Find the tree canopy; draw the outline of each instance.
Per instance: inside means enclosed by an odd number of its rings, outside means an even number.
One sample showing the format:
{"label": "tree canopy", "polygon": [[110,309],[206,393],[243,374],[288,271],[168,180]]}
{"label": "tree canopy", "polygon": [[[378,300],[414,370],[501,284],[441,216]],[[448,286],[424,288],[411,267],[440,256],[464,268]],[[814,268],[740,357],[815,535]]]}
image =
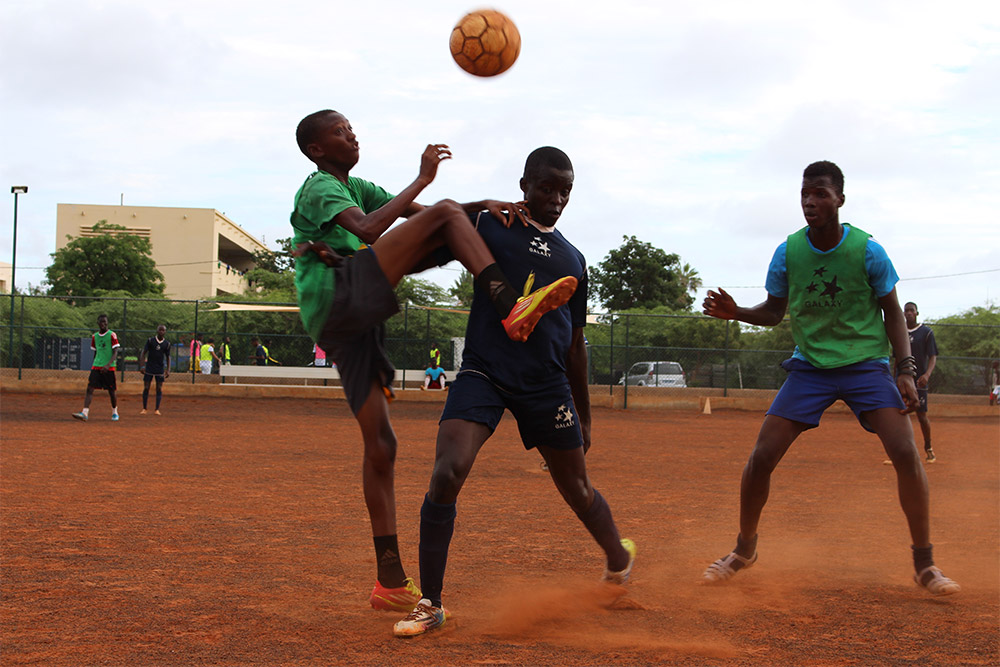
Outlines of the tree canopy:
{"label": "tree canopy", "polygon": [[108,223],[102,219],[91,228],[97,235],[74,238],[65,246],[52,254],[53,262],[46,270],[46,281],[50,286],[50,293],[56,295],[79,296],[90,296],[120,290],[133,296],[152,295],[162,295],[164,291],[164,279],[151,256],[152,248],[149,239],[125,233],[125,227]]}
{"label": "tree canopy", "polygon": [[591,292],[602,306],[610,311],[617,312],[638,308],[649,309],[664,306],[675,311],[687,311],[695,301],[692,294],[701,284],[696,271],[686,264],[682,265],[679,256],[638,240],[635,236],[624,236],[622,246],[610,251],[603,261],[590,269]]}

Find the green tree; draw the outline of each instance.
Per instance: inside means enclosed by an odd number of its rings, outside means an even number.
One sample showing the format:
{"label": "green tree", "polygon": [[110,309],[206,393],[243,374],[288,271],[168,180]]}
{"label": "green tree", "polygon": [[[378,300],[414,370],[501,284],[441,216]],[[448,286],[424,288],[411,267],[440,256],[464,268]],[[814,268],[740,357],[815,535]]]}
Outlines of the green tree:
{"label": "green tree", "polygon": [[471,273],[467,270],[463,268],[460,275],[448,290],[448,295],[453,299],[455,303],[464,308],[470,308],[472,303],[474,292],[474,279]]}
{"label": "green tree", "polygon": [[252,252],[255,265],[255,269],[259,269],[278,274],[290,273],[294,273],[294,259],[292,255],[292,238],[289,237],[276,240],[279,247],[278,251],[265,250]]}
{"label": "green tree", "polygon": [[133,296],[150,295],[162,295],[164,290],[164,280],[151,256],[151,245],[148,239],[125,233],[125,227],[108,223],[103,219],[91,228],[97,235],[71,239],[67,245],[52,254],[53,262],[46,270],[46,281],[50,286],[49,292],[54,295],[81,296],[95,295],[105,291],[122,290]]}
{"label": "green tree", "polygon": [[990,359],[1000,358],[1000,306],[989,304],[985,306],[976,306],[962,313],[941,319],[931,325],[941,356],[974,357]]}
{"label": "green tree", "polygon": [[447,293],[444,288],[430,281],[409,276],[404,276],[395,289],[396,297],[401,306],[407,303],[420,306],[430,306],[445,303],[447,299]]}
{"label": "green tree", "polygon": [[687,285],[682,277],[683,268],[677,254],[666,252],[634,237],[625,236],[620,247],[611,251],[598,265],[590,268],[590,279],[598,302],[610,311],[618,312],[636,308],[654,308],[662,305],[673,310],[686,311],[693,305],[694,297],[688,292],[691,287],[690,280],[697,278],[695,271],[688,266]]}
{"label": "green tree", "polygon": [[255,265],[245,276],[251,289],[257,294],[270,301],[296,301],[296,292],[294,284],[294,259],[292,255],[292,237],[277,239],[278,251],[265,250],[261,251],[254,251],[253,256]]}

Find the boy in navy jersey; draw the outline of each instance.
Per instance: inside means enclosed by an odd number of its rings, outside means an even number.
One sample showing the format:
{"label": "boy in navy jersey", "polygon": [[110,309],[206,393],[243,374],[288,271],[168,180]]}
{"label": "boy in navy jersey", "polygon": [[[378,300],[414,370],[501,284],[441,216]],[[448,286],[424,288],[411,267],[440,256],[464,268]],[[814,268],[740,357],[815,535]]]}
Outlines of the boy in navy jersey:
{"label": "boy in navy jersey", "polygon": [[935,368],[938,351],[933,332],[926,324],[920,324],[916,321],[919,314],[916,303],[908,302],[904,306],[903,311],[911,347],[911,352],[915,360],[917,377],[916,384],[919,403],[916,412],[923,436],[926,459],[928,463],[936,463],[936,457],[932,447],[931,438],[931,428],[928,416],[928,389],[929,379]]}
{"label": "boy in navy jersey", "polygon": [[587,303],[587,278],[585,257],[554,228],[573,188],[574,172],[569,158],[557,148],[542,147],[529,154],[520,184],[534,224],[508,227],[485,210],[475,217],[477,228],[504,274],[530,291],[532,282],[546,283],[561,276],[577,277],[577,290],[569,301],[540,320],[528,342],[518,344],[509,340],[484,294],[475,292],[468,323],[463,363],[450,388],[439,428],[434,469],[421,511],[419,558],[423,597],[407,618],[395,624],[394,633],[402,637],[418,635],[443,625],[446,615],[441,599],[448,550],[454,527],[457,497],[478,453],[497,426],[506,408],[514,415],[525,448],[538,448],[560,493],[603,549],[607,560],[603,580],[620,585],[628,579],[637,549],[631,540],[621,540],[606,501],[589,483],[584,455],[590,444],[590,406],[587,378],[587,353],[583,335]]}
{"label": "boy in navy jersey", "polygon": [[162,388],[164,380],[169,376],[169,361],[170,343],[165,338],[166,326],[161,324],[157,328],[156,335],[149,338],[140,354],[139,363],[139,369],[143,374],[142,410],[139,414],[147,414],[150,385],[154,378],[156,383],[155,394],[155,414],[160,415],[160,408],[162,397]]}

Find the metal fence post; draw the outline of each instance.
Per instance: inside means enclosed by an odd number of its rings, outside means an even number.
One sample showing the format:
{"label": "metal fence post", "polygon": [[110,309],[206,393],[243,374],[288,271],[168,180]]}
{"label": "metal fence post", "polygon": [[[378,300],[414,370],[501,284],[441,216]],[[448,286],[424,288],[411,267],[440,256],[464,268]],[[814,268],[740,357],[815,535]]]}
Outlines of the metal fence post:
{"label": "metal fence post", "polygon": [[725,340],[724,347],[725,351],[724,358],[724,384],[723,388],[724,390],[723,395],[724,397],[728,396],[728,378],[729,356],[729,349],[730,327],[731,320],[726,320]]}
{"label": "metal fence post", "polygon": [[615,318],[612,313],[610,316],[611,321],[610,338],[609,365],[609,395],[613,395],[613,388],[615,383],[614,378],[614,368],[613,364],[614,354],[614,330]]}
{"label": "metal fence post", "polygon": [[22,293],[21,299],[20,318],[19,340],[18,345],[18,380],[22,380],[23,356],[23,343],[24,321],[24,311],[25,297]]}
{"label": "metal fence post", "polygon": [[120,344],[127,338],[127,306],[128,300],[123,298],[123,314],[121,332],[122,330],[122,337],[119,343],[122,351],[121,362],[121,381],[124,382],[125,378],[125,372],[127,364],[125,353],[126,347]]}
{"label": "metal fence post", "polygon": [[629,313],[624,315],[626,328],[625,333],[625,355],[623,391],[623,409],[627,409],[628,405],[628,372],[630,368],[630,352],[629,341],[630,319]]}
{"label": "metal fence post", "polygon": [[[194,345],[188,347],[192,354],[189,358],[189,363],[191,367],[191,378],[192,384],[195,384],[196,372],[198,362],[199,361],[193,358]],[[200,300],[195,300],[194,332],[193,336],[197,337],[198,331],[198,317]]]}
{"label": "metal fence post", "polygon": [[408,327],[408,318],[409,302],[407,302],[404,307],[404,319],[403,342],[403,365],[400,389],[405,389],[406,369],[408,358],[408,340],[409,336]]}

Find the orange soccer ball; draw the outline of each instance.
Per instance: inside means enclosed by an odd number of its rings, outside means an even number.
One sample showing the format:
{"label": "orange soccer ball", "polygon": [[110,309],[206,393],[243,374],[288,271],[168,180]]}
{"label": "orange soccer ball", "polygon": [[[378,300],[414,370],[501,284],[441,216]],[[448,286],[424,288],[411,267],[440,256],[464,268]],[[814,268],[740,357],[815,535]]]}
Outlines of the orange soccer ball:
{"label": "orange soccer ball", "polygon": [[487,77],[498,75],[511,67],[518,57],[520,50],[520,34],[512,20],[501,12],[490,9],[482,9],[471,12],[463,17],[453,29],[450,39],[450,51],[455,62],[465,71],[476,76]]}

